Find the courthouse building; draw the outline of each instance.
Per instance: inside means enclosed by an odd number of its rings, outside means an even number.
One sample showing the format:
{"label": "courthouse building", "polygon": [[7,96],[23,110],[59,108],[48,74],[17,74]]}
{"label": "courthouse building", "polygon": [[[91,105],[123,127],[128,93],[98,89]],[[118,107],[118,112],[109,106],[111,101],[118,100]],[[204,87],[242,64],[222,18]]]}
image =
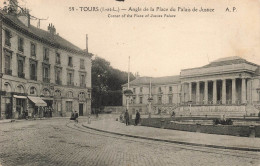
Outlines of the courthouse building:
{"label": "courthouse building", "polygon": [[0,45],[1,49],[0,56],[0,106],[1,118],[23,118],[24,115],[40,117],[45,116],[70,116],[72,111],[77,111],[81,117],[90,113],[91,105],[90,97],[91,95],[91,58],[92,54],[88,53],[88,49],[83,50],[74,45],[60,36],[56,31],[54,25],[49,24],[47,32],[30,24],[31,17],[28,10],[18,8],[16,0],[12,0],[8,7],[0,11]]}
{"label": "courthouse building", "polygon": [[[130,82],[130,88],[134,93],[128,98],[130,112],[134,113],[137,109],[143,113],[148,113],[149,97],[151,88],[152,106],[152,113],[164,112],[169,114],[173,111],[178,115],[222,115],[224,114],[230,116],[256,115],[260,110],[260,66],[239,57],[229,57],[216,60],[207,65],[200,67],[181,70],[180,75],[175,76],[151,78],[147,77],[140,77]],[[123,106],[126,106],[127,102],[127,97],[123,94]],[[123,85],[123,90],[127,90],[127,84]]]}

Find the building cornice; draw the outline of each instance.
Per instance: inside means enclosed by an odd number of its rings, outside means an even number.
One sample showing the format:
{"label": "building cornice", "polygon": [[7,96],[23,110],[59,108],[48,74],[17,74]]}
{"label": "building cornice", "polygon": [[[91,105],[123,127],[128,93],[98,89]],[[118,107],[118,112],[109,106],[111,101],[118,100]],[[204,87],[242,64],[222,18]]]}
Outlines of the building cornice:
{"label": "building cornice", "polygon": [[61,49],[67,51],[71,53],[74,53],[86,56],[90,58],[94,55],[93,54],[86,52],[82,50],[83,51],[75,50],[75,49],[60,45],[59,43],[55,43],[41,37],[23,28],[15,23],[14,22],[3,15],[1,14],[3,17],[3,22],[16,30],[31,38],[43,43],[44,44],[48,45],[57,49]]}

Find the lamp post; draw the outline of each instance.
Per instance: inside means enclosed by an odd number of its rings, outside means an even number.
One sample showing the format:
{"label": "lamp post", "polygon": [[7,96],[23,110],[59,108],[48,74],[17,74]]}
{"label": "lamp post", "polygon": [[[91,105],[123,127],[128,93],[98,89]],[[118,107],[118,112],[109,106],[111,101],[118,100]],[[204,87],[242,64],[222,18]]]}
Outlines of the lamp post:
{"label": "lamp post", "polygon": [[148,118],[151,118],[151,103],[153,100],[153,99],[151,95],[151,89],[152,91],[151,86],[151,79],[150,77],[150,82],[149,95],[148,101],[149,103],[148,114]]}

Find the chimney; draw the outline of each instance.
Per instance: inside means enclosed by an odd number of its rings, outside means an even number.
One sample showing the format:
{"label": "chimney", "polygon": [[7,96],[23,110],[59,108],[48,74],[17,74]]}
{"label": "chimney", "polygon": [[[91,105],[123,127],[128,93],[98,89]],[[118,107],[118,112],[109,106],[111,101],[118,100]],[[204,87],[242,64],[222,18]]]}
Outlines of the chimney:
{"label": "chimney", "polygon": [[86,34],[86,51],[88,54],[88,34]]}
{"label": "chimney", "polygon": [[56,34],[56,29],[52,23],[50,25],[49,23],[48,30],[52,35],[54,35]]}

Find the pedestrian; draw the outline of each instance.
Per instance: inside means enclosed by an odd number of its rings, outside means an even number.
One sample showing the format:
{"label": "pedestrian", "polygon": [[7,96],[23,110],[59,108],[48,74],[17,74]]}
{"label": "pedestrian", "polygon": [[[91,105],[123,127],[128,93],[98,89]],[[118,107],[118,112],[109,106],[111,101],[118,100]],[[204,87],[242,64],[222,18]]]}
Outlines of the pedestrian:
{"label": "pedestrian", "polygon": [[75,114],[75,122],[79,123],[78,122],[78,114],[75,110],[74,116]]}
{"label": "pedestrian", "polygon": [[126,108],[125,117],[124,116],[125,120],[126,126],[129,125],[129,114],[127,109]]}
{"label": "pedestrian", "polygon": [[138,125],[140,121],[140,114],[138,110],[137,111],[135,119],[135,125]]}

